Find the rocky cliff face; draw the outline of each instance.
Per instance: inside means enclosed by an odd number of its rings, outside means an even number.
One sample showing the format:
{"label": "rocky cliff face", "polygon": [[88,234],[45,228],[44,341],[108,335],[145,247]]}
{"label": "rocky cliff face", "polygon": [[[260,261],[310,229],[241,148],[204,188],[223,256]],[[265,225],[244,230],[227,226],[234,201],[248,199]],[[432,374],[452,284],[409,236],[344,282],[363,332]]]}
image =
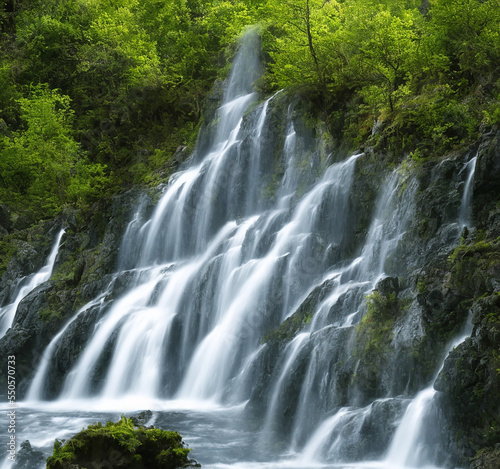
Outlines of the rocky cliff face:
{"label": "rocky cliff face", "polygon": [[[474,188],[473,216],[476,224],[474,230],[463,233],[460,245],[450,253],[446,267],[439,276],[429,272],[429,277],[444,297],[440,308],[442,312],[438,317],[449,317],[466,308],[472,316],[473,335],[450,354],[434,387],[443,394],[443,408],[455,442],[464,456],[472,457],[478,449],[483,449],[472,463],[472,467],[491,468],[499,465],[500,419],[500,305],[500,134],[492,132],[479,142],[477,166]],[[424,292],[428,299],[433,290]],[[451,297],[455,298],[453,302],[446,301]]]}
{"label": "rocky cliff face", "polygon": [[[87,211],[70,211],[51,221],[44,222],[34,227],[12,232],[9,240],[15,248],[0,282],[0,306],[4,306],[13,300],[17,284],[21,278],[32,273],[41,267],[50,249],[51,242],[62,227],[66,229],[61,245],[52,277],[27,295],[18,306],[13,325],[0,341],[0,351],[3,365],[0,374],[0,388],[7,390],[5,374],[7,355],[16,355],[18,397],[23,397],[40,362],[45,348],[53,337],[81,306],[102,292],[112,279],[112,274],[116,269],[117,256],[124,231],[134,212],[142,205],[145,214],[152,209],[152,197],[145,192],[131,191],[94,205]],[[73,345],[69,348],[61,347],[58,354],[59,360],[52,364],[52,377],[55,388],[60,381],[59,372],[65,372],[81,351]],[[83,348],[97,318],[91,310],[76,326]],[[118,293],[124,288],[118,281],[113,290]]]}
{"label": "rocky cliff face", "polygon": [[[296,380],[285,387],[287,406],[277,424],[284,434],[295,415],[300,392],[298,384],[306,372],[314,342],[328,343],[328,369],[319,370],[323,375],[337,378],[327,387],[335,393],[315,397],[320,413],[326,408],[346,406],[355,402],[361,407],[383,396],[413,395],[431,382],[442,361],[443,346],[461,330],[471,315],[473,326],[472,336],[450,353],[434,386],[440,393],[441,413],[449,436],[447,452],[455,455],[450,464],[465,465],[480,451],[471,465],[476,468],[498,467],[498,444],[500,440],[500,251],[500,132],[492,131],[470,148],[442,158],[414,161],[410,159],[402,167],[401,204],[411,215],[396,250],[387,261],[389,276],[381,280],[358,314],[365,316],[356,328],[320,331],[295,363],[293,373]],[[96,205],[87,212],[68,212],[57,219],[31,228],[15,229],[7,209],[0,209],[0,224],[10,257],[0,283],[0,307],[13,299],[18,279],[41,267],[56,233],[63,225],[66,230],[52,278],[27,295],[19,305],[13,326],[0,341],[0,389],[5,390],[6,356],[17,356],[19,395],[23,396],[40,362],[44,349],[61,328],[84,304],[106,292],[101,301],[71,324],[71,340],[61,342],[50,366],[46,398],[55,397],[61,390],[62,378],[71,368],[92,333],[93,327],[114,299],[126,290],[128,284],[126,266],[119,277],[113,275],[117,268],[117,256],[127,224],[140,206],[143,218],[151,212],[154,196],[138,191],[132,191]],[[292,316],[262,337],[263,351],[249,397],[248,412],[263,418],[270,401],[271,389],[280,372],[280,358],[291,342],[310,322],[312,313],[331,290],[331,280],[327,280],[308,295]],[[318,241],[318,256],[334,264],[348,253],[355,257],[368,230],[380,181],[387,172],[384,156],[366,149],[356,166],[349,206],[353,217],[347,239],[335,252],[325,253]],[[469,228],[465,228],[459,221],[466,178],[465,163],[477,155]],[[392,429],[377,423],[385,420],[373,418],[361,431],[379,435],[365,448],[357,448],[360,454],[380,455]],[[404,402],[379,404],[378,414],[395,415]],[[314,131],[298,118],[294,120],[297,132],[312,140]],[[285,125],[280,117],[285,111],[284,103],[274,107],[276,127]],[[275,174],[283,173],[283,164],[277,155],[273,162]],[[325,316],[330,325],[338,319],[333,307]],[[352,301],[347,292],[336,304],[337,308]],[[304,172],[310,180],[318,166],[312,164]],[[273,198],[273,181],[268,181],[268,197]],[[100,371],[98,366],[92,381],[98,384]],[[335,345],[350,343],[348,348]],[[321,159],[321,153],[310,156]],[[208,131],[200,139],[207,139]]]}
{"label": "rocky cliff face", "polygon": [[[452,350],[435,384],[438,391],[443,429],[449,436],[447,447],[437,450],[436,460],[453,466],[490,467],[498,466],[500,369],[499,358],[500,240],[499,236],[500,164],[500,133],[492,131],[467,150],[430,161],[413,161],[401,170],[407,172],[406,184],[415,184],[413,215],[396,251],[388,260],[387,270],[393,275],[380,281],[368,299],[363,319],[354,332],[323,332],[314,341],[329,341],[329,367],[321,371],[325,377],[337,376],[336,381],[329,386],[335,392],[322,398],[324,404],[318,412],[355,403],[366,406],[376,398],[398,395],[414,395],[431,382],[443,359],[444,345],[457,335],[471,317],[473,328],[472,337]],[[263,360],[248,408],[250,414],[265,414],[273,384],[280,375],[285,350],[311,320],[311,315],[332,288],[330,279],[313,291],[291,317],[264,338]],[[374,181],[379,181],[384,170],[380,165],[383,155],[369,154],[357,164],[352,201],[356,214],[370,212],[373,208]],[[311,359],[310,350],[302,350],[294,368],[289,374],[296,381],[284,385],[287,405],[280,425],[284,433],[296,416],[294,411],[300,390],[299,384]],[[463,202],[465,162],[470,160],[477,155],[477,166],[473,182],[473,201],[468,228],[458,221]],[[346,294],[329,313],[329,323],[334,324],[336,311],[350,300]],[[377,456],[382,454],[384,447],[372,439],[369,450]],[[359,217],[355,233],[366,233],[367,221]],[[382,425],[375,433],[383,440],[387,428]],[[340,348],[337,343],[354,345]],[[366,454],[366,448],[358,448],[361,454]],[[447,461],[445,453],[455,455]],[[480,456],[470,462],[478,451]],[[356,251],[356,242],[350,248]]]}

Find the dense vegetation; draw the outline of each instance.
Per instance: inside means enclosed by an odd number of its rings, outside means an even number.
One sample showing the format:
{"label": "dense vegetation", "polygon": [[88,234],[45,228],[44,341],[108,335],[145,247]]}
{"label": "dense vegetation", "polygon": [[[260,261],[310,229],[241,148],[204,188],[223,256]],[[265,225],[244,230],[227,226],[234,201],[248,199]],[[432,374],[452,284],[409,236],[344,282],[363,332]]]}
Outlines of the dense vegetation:
{"label": "dense vegetation", "polygon": [[190,449],[185,447],[180,436],[177,432],[167,431],[151,427],[135,426],[133,420],[122,416],[121,420],[115,423],[109,421],[104,427],[99,423],[90,426],[62,444],[59,440],[55,440],[53,455],[47,459],[47,469],[61,469],[77,467],[116,467],[134,469],[146,468],[171,469],[182,467],[200,467],[196,462],[188,459]]}
{"label": "dense vegetation", "polygon": [[500,123],[500,37],[500,0],[371,1],[367,0],[206,0],[0,0],[0,202],[18,211],[31,212],[34,220],[52,216],[68,204],[81,206],[136,183],[156,183],[168,177],[177,146],[194,144],[204,101],[215,79],[225,76],[237,38],[247,25],[257,24],[261,34],[266,72],[257,85],[264,93],[285,87],[304,96],[324,122],[331,137],[352,148],[368,142],[393,154],[413,153],[416,159],[435,155],[473,141],[485,126]]}

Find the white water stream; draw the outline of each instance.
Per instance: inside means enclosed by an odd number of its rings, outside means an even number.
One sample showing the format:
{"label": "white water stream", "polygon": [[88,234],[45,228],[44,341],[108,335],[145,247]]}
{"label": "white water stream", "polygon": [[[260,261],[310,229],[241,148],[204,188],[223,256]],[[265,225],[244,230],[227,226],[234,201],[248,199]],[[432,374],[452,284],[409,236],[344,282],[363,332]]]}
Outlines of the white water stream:
{"label": "white water stream", "polygon": [[[387,457],[385,461],[388,467],[392,468],[411,467],[424,467],[429,457],[426,446],[426,432],[429,427],[436,424],[431,413],[433,406],[433,401],[437,393],[433,386],[442,368],[442,366],[430,385],[419,393],[413,400],[408,407],[398,427],[388,451]],[[445,354],[445,356],[469,337],[472,331],[472,322],[470,317],[460,336],[453,340]]]}
{"label": "white water stream", "polygon": [[465,164],[463,170],[465,170],[467,174],[462,197],[460,210],[459,217],[459,223],[461,230],[465,227],[469,228],[472,226],[471,213],[471,204],[472,198],[474,177],[477,158],[477,155]]}
{"label": "white water stream", "polygon": [[21,279],[18,286],[18,292],[16,295],[15,299],[12,303],[0,308],[0,337],[2,337],[12,325],[18,307],[21,301],[32,291],[51,277],[53,268],[56,260],[62,237],[66,230],[61,230],[58,234],[54,243],[46,264],[36,273],[26,278]]}

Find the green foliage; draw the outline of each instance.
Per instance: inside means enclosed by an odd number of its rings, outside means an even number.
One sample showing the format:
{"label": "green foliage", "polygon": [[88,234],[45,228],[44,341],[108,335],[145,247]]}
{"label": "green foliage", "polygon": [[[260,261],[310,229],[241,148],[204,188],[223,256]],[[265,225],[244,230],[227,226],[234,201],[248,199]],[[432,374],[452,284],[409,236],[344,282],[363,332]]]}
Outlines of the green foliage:
{"label": "green foliage", "polygon": [[75,165],[75,174],[71,179],[70,183],[67,189],[67,194],[68,200],[81,203],[88,203],[97,200],[107,193],[109,189],[109,179],[106,173],[106,166],[99,163],[87,163],[83,160],[79,160]]}
{"label": "green foliage", "polygon": [[451,68],[450,72],[458,74],[469,86],[488,78],[492,71],[494,71],[500,57],[500,2],[496,0],[450,0],[445,2],[432,0],[430,27],[451,62]]}
{"label": "green foliage", "polygon": [[175,166],[172,156],[178,147],[194,144],[205,99],[215,79],[226,77],[237,39],[248,25],[258,24],[267,72],[257,85],[264,93],[285,87],[306,97],[334,140],[341,138],[346,146],[375,145],[396,153],[420,151],[421,159],[470,143],[477,137],[480,125],[497,125],[500,121],[500,74],[497,65],[500,55],[500,0],[432,0],[424,13],[420,1],[324,0],[212,0],[204,2],[197,0],[92,0],[40,0],[16,2],[0,2],[0,202],[27,208],[35,219],[57,213],[65,203],[81,206],[133,184],[165,181]]}
{"label": "green foliage", "polygon": [[0,277],[2,276],[6,269],[9,261],[12,256],[16,251],[14,244],[11,241],[11,236],[0,237]]}
{"label": "green foliage", "polygon": [[14,122],[18,113],[18,99],[22,97],[16,88],[13,73],[13,65],[6,60],[4,62],[0,61],[0,137],[8,132],[8,123]]}
{"label": "green foliage", "polygon": [[67,203],[81,206],[135,183],[155,183],[166,180],[174,166],[172,156],[179,145],[192,145],[195,139],[204,99],[216,78],[224,76],[228,63],[223,54],[224,47],[234,43],[244,27],[255,20],[250,13],[252,6],[246,1],[150,0],[146,1],[130,0],[84,2],[79,0],[36,0],[32,2],[1,3],[0,70],[0,202],[31,212],[34,219],[53,216]]}
{"label": "green foliage", "polygon": [[0,143],[0,151],[2,155],[0,162],[0,179],[2,196],[18,200],[24,195],[35,210],[50,215],[54,214],[66,200],[66,189],[70,184],[72,168],[78,157],[79,147],[72,137],[71,125],[73,117],[69,97],[41,86],[32,88],[28,97],[19,99],[21,114],[24,124],[23,128],[2,139]]}
{"label": "green foliage", "polygon": [[[292,0],[272,12],[264,9],[265,27],[263,44],[271,59],[266,83],[274,88],[292,87],[316,97],[323,117],[338,134],[355,146],[363,144],[366,139],[394,150],[424,150],[429,154],[438,154],[477,139],[480,122],[491,125],[498,122],[498,63],[500,47],[500,6],[498,0],[476,1],[457,0],[443,2],[433,1],[427,14],[419,10],[420,2],[378,2],[354,0],[349,2],[333,1],[326,2]],[[377,122],[379,131],[371,135],[372,126]],[[269,0],[267,7],[272,8],[273,2]]]}
{"label": "green foliage", "polygon": [[55,440],[53,454],[47,460],[47,469],[66,469],[76,465],[109,464],[119,464],[119,467],[128,468],[137,468],[156,467],[160,469],[171,469],[179,467],[198,466],[187,458],[191,449],[185,447],[182,441],[182,437],[176,432],[140,426],[135,426],[132,419],[122,416],[121,420],[115,423],[107,422],[103,427],[100,422],[90,426],[64,443]]}

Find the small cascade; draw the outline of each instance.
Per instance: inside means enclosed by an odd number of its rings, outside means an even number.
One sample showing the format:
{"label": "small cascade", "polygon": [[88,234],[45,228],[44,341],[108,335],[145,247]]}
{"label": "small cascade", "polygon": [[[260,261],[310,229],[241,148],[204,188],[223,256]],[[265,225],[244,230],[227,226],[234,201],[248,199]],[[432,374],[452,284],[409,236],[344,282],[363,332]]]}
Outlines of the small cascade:
{"label": "small cascade", "polygon": [[473,188],[474,176],[477,158],[477,154],[476,156],[466,163],[461,171],[466,171],[466,178],[462,197],[461,202],[459,214],[459,224],[461,232],[465,227],[470,228],[472,227],[471,210],[471,205],[473,192]]}
{"label": "small cascade", "polygon": [[[389,448],[387,456],[385,461],[389,467],[405,467],[418,468],[427,467],[433,463],[434,455],[429,448],[433,446],[429,444],[428,432],[429,428],[437,427],[438,423],[434,420],[435,412],[433,412],[434,404],[434,399],[437,393],[434,388],[434,384],[443,366],[441,366],[430,386],[421,391],[413,400],[408,407],[402,419],[397,428],[396,432]],[[445,355],[445,359],[451,351],[459,345],[469,337],[472,331],[472,321],[470,317],[459,337],[454,340],[448,348]]]}
{"label": "small cascade", "polygon": [[346,459],[346,447],[354,442],[351,440],[356,440],[366,417],[370,413],[371,405],[365,408],[359,409],[342,408],[331,417],[325,420],[316,430],[303,450],[300,456],[300,460],[307,462],[315,461],[320,462],[324,458],[331,460],[341,461]]}
{"label": "small cascade", "polygon": [[[289,208],[291,204],[291,200],[296,191],[298,183],[297,164],[297,156],[296,145],[297,135],[292,121],[290,121],[287,130],[283,152],[286,165],[285,172],[278,196],[280,203],[280,208]],[[288,114],[291,114],[290,108],[292,107],[290,104]]]}
{"label": "small cascade", "polygon": [[281,394],[283,386],[285,380],[290,377],[290,370],[302,348],[302,347],[306,342],[309,337],[309,333],[301,333],[294,338],[287,346],[285,351],[287,358],[280,373],[280,375],[274,387],[273,395],[271,397],[269,407],[270,410],[267,415],[261,434],[261,439],[267,439],[275,424],[277,419],[275,413],[280,408],[279,404],[279,400],[284,398]]}
{"label": "small cascade", "polygon": [[118,252],[119,252],[119,258],[117,272],[123,272],[133,268],[140,264],[141,249],[145,242],[146,233],[151,222],[145,219],[145,199],[140,199],[137,210],[136,210],[123,235]]}
{"label": "small cascade", "polygon": [[422,431],[425,431],[426,418],[428,415],[436,392],[431,386],[420,392],[410,404],[398,427],[390,447],[386,461],[388,466],[393,467],[421,467],[422,457],[421,453],[420,442],[423,436]]}
{"label": "small cascade", "polygon": [[[262,195],[264,188],[262,185],[264,176],[266,172],[264,155],[266,150],[263,144],[263,140],[267,129],[265,125],[267,123],[269,104],[281,91],[279,91],[265,101],[258,116],[256,124],[251,136],[251,143],[248,160],[247,179],[245,189],[245,215],[249,216],[262,211],[262,204],[263,200]],[[247,166],[243,164],[239,166],[243,169]]]}
{"label": "small cascade", "polygon": [[18,287],[18,292],[13,303],[0,308],[0,337],[4,336],[8,329],[12,326],[18,306],[23,299],[32,291],[51,277],[53,268],[56,260],[60,245],[61,239],[66,230],[62,229],[57,235],[46,263],[38,272],[33,275],[21,280],[20,284]]}
{"label": "small cascade", "polygon": [[67,330],[80,316],[96,306],[102,305],[105,297],[110,292],[108,291],[94,299],[81,308],[66,324],[51,341],[45,350],[41,358],[35,375],[32,381],[26,397],[26,401],[42,401],[44,398],[44,386],[47,376],[48,371],[52,363],[53,356],[57,346]]}

